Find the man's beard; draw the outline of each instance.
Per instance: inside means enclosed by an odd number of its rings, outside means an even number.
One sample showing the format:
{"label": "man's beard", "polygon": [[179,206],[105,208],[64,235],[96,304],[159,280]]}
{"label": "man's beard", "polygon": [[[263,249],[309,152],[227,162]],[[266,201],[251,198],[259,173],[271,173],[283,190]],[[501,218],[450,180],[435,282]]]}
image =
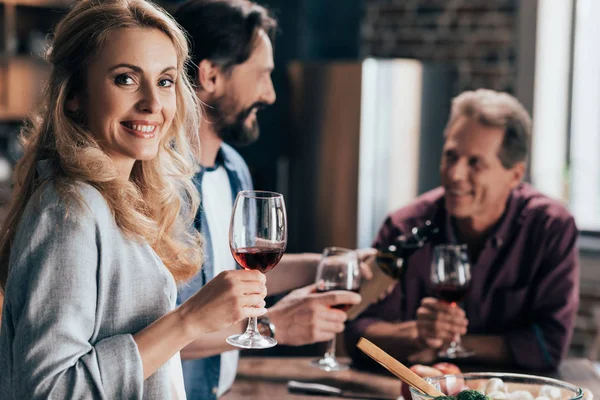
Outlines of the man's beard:
{"label": "man's beard", "polygon": [[255,110],[257,111],[267,106],[267,104],[261,102],[257,102],[246,108],[234,115],[233,122],[231,118],[233,107],[226,105],[226,99],[222,98],[214,102],[209,109],[210,121],[214,124],[217,135],[225,142],[238,146],[246,146],[254,142],[258,139],[260,132],[258,121],[256,116],[250,127],[245,123],[251,113]]}

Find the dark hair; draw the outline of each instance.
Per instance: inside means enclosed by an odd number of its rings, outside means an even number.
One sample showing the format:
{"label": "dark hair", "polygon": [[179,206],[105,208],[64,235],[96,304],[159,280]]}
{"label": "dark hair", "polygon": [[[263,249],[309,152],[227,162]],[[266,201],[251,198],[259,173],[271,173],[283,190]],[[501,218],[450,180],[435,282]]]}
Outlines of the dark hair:
{"label": "dark hair", "polygon": [[243,63],[249,58],[253,48],[253,42],[257,30],[263,29],[272,41],[277,29],[277,21],[266,8],[247,0],[190,0],[180,6],[174,14],[175,19],[188,33],[191,38],[191,60],[196,67],[202,60],[207,59],[213,62],[222,68],[224,72],[228,72],[233,66]]}
{"label": "dark hair", "polygon": [[508,94],[487,89],[477,89],[479,90],[463,92],[453,99],[450,118],[446,126],[446,131],[458,117],[463,116],[474,119],[483,125],[505,129],[504,137],[501,149],[498,156],[504,168],[512,168],[517,162],[525,162],[528,156],[531,131],[531,119],[528,113],[521,103],[514,97]]}

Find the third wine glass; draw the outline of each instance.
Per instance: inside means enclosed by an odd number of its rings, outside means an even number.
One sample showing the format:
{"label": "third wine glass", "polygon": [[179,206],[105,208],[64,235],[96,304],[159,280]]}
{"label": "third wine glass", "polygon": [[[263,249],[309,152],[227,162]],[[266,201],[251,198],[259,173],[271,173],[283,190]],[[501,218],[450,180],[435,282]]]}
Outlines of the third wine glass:
{"label": "third wine glass", "polygon": [[[324,250],[320,263],[317,268],[316,283],[317,292],[325,292],[335,290],[346,290],[358,293],[361,281],[361,275],[357,253],[351,250],[338,247],[329,247]],[[314,365],[321,369],[328,371],[337,371],[349,369],[349,365],[342,363],[337,360],[335,354],[336,342],[335,337],[328,342],[326,351],[324,357],[313,362]],[[352,306],[348,304],[339,304],[332,307],[346,311]]]}

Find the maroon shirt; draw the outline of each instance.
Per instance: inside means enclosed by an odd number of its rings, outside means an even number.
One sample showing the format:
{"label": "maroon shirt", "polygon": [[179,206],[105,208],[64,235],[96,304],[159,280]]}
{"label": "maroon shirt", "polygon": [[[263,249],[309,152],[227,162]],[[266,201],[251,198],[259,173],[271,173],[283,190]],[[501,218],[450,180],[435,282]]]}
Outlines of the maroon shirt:
{"label": "maroon shirt", "polygon": [[[505,335],[516,366],[536,370],[556,368],[567,350],[572,335],[579,297],[579,264],[576,246],[577,230],[573,217],[561,204],[543,195],[527,184],[522,184],[511,193],[504,215],[491,235],[486,241],[477,261],[471,268],[472,285],[463,305],[469,322],[468,334]],[[373,247],[388,246],[399,234],[408,233],[413,226],[423,226],[428,219],[441,229],[439,238],[413,254],[406,264],[406,276],[384,300],[373,305],[355,320],[349,323],[346,332],[346,341],[350,353],[357,362],[361,357],[354,346],[368,325],[379,320],[394,322],[414,320],[421,301],[424,297],[434,296],[430,283],[432,248],[435,244],[452,242],[453,234],[449,218],[444,207],[444,189],[438,188],[424,194],[411,204],[389,215],[379,232]]]}

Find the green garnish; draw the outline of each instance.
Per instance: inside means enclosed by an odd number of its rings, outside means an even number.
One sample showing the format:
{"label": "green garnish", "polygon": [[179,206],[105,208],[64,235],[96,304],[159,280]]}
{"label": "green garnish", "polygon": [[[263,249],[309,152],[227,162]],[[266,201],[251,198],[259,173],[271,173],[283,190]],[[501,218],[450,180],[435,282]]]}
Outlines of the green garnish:
{"label": "green garnish", "polygon": [[475,390],[470,389],[472,390],[465,390],[460,392],[457,396],[457,400],[486,400],[489,398],[488,397],[481,393]]}
{"label": "green garnish", "polygon": [[436,400],[491,400],[490,398],[475,390],[464,390],[459,393],[455,396],[439,396],[434,399]]}

